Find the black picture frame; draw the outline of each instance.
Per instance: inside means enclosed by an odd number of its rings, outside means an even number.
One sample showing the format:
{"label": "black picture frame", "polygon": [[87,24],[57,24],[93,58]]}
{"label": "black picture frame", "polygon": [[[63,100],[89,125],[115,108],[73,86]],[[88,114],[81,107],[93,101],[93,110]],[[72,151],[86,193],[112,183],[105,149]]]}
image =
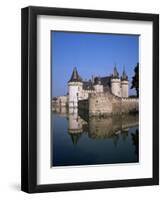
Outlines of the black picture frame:
{"label": "black picture frame", "polygon": [[[22,9],[21,16],[21,78],[22,76],[21,85],[21,159],[21,190],[29,193],[48,192],[74,190],[93,189],[106,188],[125,187],[136,186],[159,185],[159,14],[132,13],[124,12],[103,11],[95,10],[69,9],[63,8],[38,7],[32,6]],[[87,182],[69,183],[57,184],[37,185],[37,114],[37,15],[65,16],[95,18],[116,19],[146,21],[151,21],[153,24],[153,156],[153,178],[146,178],[122,180],[104,181]]]}

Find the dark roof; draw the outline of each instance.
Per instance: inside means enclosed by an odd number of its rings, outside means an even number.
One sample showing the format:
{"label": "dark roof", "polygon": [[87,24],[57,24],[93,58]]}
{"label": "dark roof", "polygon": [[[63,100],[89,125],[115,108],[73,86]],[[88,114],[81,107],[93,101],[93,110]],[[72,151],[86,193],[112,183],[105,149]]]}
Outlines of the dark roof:
{"label": "dark roof", "polygon": [[57,100],[57,97],[55,97],[51,98],[55,101]]}
{"label": "dark roof", "polygon": [[[110,76],[105,76],[107,77],[100,77],[100,81],[103,86],[105,87],[109,86],[110,88],[111,83],[110,85],[111,80],[110,82],[111,78]],[[95,84],[97,84],[99,77],[95,77],[94,80]]]}
{"label": "dark roof", "polygon": [[83,81],[83,89],[86,90],[94,90],[93,84],[91,80],[87,81]]}
{"label": "dark roof", "polygon": [[71,77],[69,81],[70,82],[82,82],[82,80],[78,73],[76,66],[73,70]]}
{"label": "dark roof", "polygon": [[124,69],[122,75],[121,80],[128,80],[128,75],[127,77],[126,73]]}
{"label": "dark roof", "polygon": [[115,65],[113,73],[113,78],[119,78],[119,74]]}
{"label": "dark roof", "polygon": [[100,77],[96,77],[95,76],[94,81],[95,86],[97,84],[101,84],[101,78]]}
{"label": "dark roof", "polygon": [[105,86],[109,86],[110,88],[111,84],[111,77],[109,76],[105,76],[107,77],[101,77],[101,84]]}

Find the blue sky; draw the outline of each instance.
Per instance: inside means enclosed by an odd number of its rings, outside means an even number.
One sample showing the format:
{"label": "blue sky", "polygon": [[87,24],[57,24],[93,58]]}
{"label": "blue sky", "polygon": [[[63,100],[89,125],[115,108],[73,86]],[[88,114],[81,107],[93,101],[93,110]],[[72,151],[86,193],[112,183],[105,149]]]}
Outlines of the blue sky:
{"label": "blue sky", "polygon": [[[89,79],[93,76],[105,76],[109,75],[113,72],[113,68],[116,63],[119,74],[121,75],[123,70],[123,65],[129,78],[130,83],[134,74],[134,68],[139,60],[139,36],[135,35],[128,35],[106,34],[81,33],[75,32],[57,32],[53,31],[51,36],[52,46],[51,45],[52,63],[52,97],[61,95],[65,95],[67,92],[67,83],[71,76],[74,67],[76,67],[79,73],[83,80]],[[130,95],[135,93],[134,89],[129,90]]]}

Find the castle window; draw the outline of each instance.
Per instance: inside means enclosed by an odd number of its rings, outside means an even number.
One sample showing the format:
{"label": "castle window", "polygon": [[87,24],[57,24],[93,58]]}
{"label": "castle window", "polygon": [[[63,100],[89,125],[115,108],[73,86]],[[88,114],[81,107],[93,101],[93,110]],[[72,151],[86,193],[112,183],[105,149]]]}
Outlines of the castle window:
{"label": "castle window", "polygon": [[96,100],[96,103],[98,103],[98,100]]}

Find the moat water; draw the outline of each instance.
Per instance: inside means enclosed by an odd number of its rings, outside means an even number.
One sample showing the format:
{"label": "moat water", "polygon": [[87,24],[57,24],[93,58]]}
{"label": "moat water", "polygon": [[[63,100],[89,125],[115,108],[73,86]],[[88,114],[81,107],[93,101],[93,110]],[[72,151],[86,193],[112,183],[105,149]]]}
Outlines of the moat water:
{"label": "moat water", "polygon": [[77,109],[68,114],[65,110],[61,110],[57,112],[52,112],[52,166],[64,166],[85,165],[108,164],[124,163],[128,163],[139,162],[139,132],[138,115],[121,115],[110,117],[97,117],[89,118],[83,115],[79,115]]}

